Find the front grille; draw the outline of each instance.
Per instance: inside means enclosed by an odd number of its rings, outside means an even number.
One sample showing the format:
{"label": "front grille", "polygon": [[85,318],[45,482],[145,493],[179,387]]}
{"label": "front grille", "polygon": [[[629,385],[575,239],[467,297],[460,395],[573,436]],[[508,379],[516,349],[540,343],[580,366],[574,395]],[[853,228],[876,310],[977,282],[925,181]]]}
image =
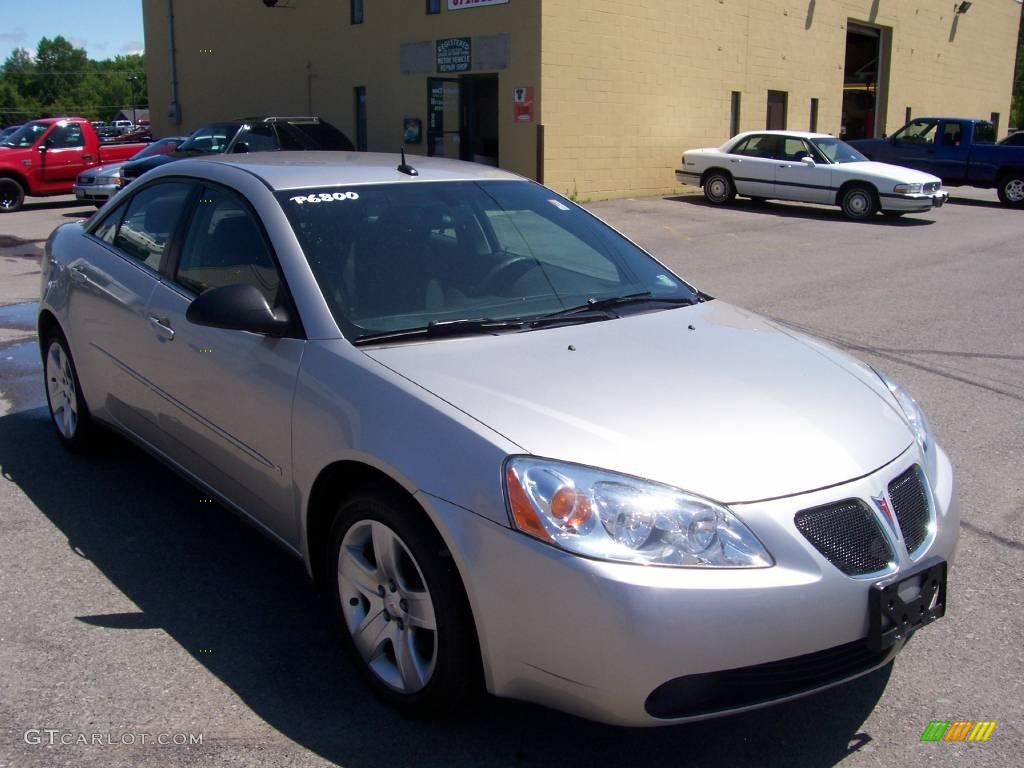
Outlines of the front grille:
{"label": "front grille", "polygon": [[665,719],[697,716],[760,704],[810,691],[849,678],[883,664],[898,648],[889,648],[883,651],[872,651],[863,639],[818,652],[753,666],[676,678],[661,685],[650,694],[645,703],[646,711],[653,717]]}
{"label": "front grille", "polygon": [[85,185],[92,184],[95,178],[91,176],[83,176],[78,179],[79,184]]}
{"label": "front grille", "polygon": [[930,182],[923,185],[923,189],[925,193],[933,193],[939,191],[941,187],[941,182]]}
{"label": "front grille", "polygon": [[908,552],[913,553],[924,543],[928,535],[931,518],[926,486],[921,468],[915,465],[889,483],[888,490],[894,512],[900,527]]}
{"label": "front grille", "polygon": [[884,570],[893,559],[893,553],[875,517],[862,501],[854,498],[797,512],[794,520],[797,528],[812,545],[830,562],[846,574],[854,576],[869,574]]}

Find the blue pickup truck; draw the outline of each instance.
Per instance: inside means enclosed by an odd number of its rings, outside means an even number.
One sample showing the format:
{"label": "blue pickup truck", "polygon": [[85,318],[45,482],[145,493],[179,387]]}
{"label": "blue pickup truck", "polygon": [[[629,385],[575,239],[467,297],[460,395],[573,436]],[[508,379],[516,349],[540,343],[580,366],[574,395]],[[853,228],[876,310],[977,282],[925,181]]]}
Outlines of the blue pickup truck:
{"label": "blue pickup truck", "polygon": [[995,143],[995,130],[991,122],[975,119],[934,117],[924,117],[912,120],[888,138],[856,140],[847,142],[872,160],[913,168],[938,176],[946,186],[971,186],[996,189],[1000,200],[1006,206],[1024,208],[1024,146]]}

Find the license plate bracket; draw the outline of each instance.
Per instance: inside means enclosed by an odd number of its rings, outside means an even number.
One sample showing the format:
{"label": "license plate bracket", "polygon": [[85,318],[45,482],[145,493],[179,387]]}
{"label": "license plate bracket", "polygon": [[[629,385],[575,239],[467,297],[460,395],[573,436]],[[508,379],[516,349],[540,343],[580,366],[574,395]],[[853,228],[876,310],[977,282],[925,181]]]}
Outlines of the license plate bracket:
{"label": "license plate bracket", "polygon": [[946,608],[947,562],[934,556],[922,562],[909,573],[903,573],[872,585],[869,595],[869,607],[871,623],[868,641],[870,648],[875,651],[882,651],[906,640],[914,631],[944,616]]}

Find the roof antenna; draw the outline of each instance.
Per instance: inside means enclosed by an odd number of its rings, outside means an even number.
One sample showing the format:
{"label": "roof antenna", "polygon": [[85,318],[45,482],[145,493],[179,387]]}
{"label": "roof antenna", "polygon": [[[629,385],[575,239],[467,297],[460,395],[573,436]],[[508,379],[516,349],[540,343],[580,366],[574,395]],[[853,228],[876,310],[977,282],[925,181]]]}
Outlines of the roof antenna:
{"label": "roof antenna", "polygon": [[407,164],[405,154],[404,143],[401,148],[401,164],[396,168],[400,173],[404,173],[411,176],[419,176],[417,169]]}

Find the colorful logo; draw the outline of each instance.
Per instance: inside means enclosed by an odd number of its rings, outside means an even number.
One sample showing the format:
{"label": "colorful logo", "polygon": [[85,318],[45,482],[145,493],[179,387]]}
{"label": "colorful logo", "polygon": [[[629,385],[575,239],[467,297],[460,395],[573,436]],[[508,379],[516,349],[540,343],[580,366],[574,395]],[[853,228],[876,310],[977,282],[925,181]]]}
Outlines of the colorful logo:
{"label": "colorful logo", "polygon": [[925,729],[919,741],[973,741],[982,742],[988,740],[997,724],[997,721],[931,721]]}
{"label": "colorful logo", "polygon": [[890,505],[884,493],[877,497],[872,496],[871,499],[882,514],[892,531],[898,541],[900,537],[899,527]]}

